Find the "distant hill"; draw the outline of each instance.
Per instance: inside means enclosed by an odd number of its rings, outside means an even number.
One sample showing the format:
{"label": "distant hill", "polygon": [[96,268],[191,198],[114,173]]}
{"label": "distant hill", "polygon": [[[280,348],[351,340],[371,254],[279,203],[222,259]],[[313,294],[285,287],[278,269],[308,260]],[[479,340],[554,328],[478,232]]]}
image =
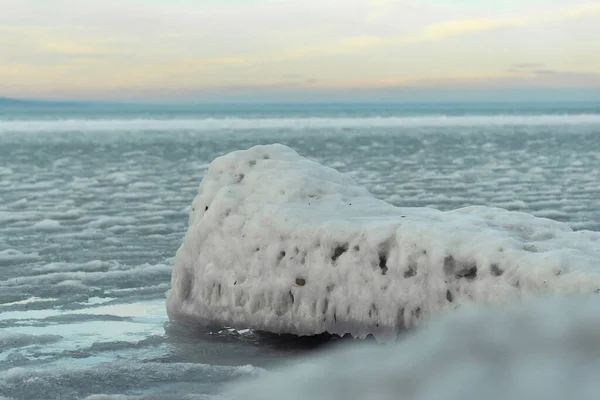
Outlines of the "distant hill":
{"label": "distant hill", "polygon": [[0,107],[30,107],[34,106],[41,107],[83,107],[91,105],[95,103],[83,102],[52,101],[36,100],[16,99],[12,98],[0,97]]}

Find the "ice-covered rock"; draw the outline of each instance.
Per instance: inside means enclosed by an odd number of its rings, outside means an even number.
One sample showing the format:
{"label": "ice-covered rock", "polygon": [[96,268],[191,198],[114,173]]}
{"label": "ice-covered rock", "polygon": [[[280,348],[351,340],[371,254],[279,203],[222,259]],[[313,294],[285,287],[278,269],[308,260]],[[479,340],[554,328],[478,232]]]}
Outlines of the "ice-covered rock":
{"label": "ice-covered rock", "polygon": [[398,399],[423,400],[538,400],[594,400],[600,397],[600,297],[566,299],[562,298],[538,300],[519,306],[489,308],[481,306],[475,308],[467,307],[440,320],[416,329],[397,345],[353,344],[265,375],[254,381],[242,383],[231,389],[226,397],[230,400],[365,400],[394,400]]}
{"label": "ice-covered rock", "polygon": [[371,334],[381,338],[394,337],[401,329],[414,326],[429,316],[466,302],[499,303],[528,296],[556,293],[600,291],[600,232],[573,231],[566,224],[496,208],[469,207],[447,212],[426,208],[399,208],[377,199],[347,176],[308,160],[283,145],[269,145],[232,153],[216,159],[211,165],[193,202],[188,232],[177,254],[167,305],[170,318],[304,335],[326,332],[360,337]]}

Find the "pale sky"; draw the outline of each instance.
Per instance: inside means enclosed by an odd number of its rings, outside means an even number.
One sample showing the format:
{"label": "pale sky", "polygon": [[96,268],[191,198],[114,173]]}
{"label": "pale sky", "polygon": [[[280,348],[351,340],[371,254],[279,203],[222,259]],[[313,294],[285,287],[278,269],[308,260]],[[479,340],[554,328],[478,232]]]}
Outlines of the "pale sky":
{"label": "pale sky", "polygon": [[511,93],[515,96],[543,96],[547,93],[568,96],[600,92],[600,1],[562,0],[98,0],[0,0],[0,97],[108,100],[198,99],[202,100],[251,98],[276,100],[347,99],[351,97],[388,100],[427,97],[469,96],[474,93]]}

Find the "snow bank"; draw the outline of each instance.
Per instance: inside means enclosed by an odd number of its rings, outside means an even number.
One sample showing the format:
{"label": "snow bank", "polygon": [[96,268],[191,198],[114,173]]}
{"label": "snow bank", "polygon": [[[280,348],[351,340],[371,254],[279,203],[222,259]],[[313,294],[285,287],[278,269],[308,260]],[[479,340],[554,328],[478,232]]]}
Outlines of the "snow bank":
{"label": "snow bank", "polygon": [[352,400],[364,399],[463,400],[527,400],[534,399],[557,400],[596,400],[600,393],[600,300],[596,298],[556,299],[537,300],[519,307],[489,309],[484,307],[468,307],[428,326],[415,330],[399,344],[389,346],[357,345],[339,348],[334,351],[263,376],[259,379],[236,385],[226,397],[231,400],[276,400],[337,399]]}
{"label": "snow bank", "polygon": [[187,234],[177,254],[167,306],[170,319],[200,321],[241,328],[246,327],[274,332],[307,335],[324,332],[361,337],[371,333],[380,338],[394,337],[401,329],[414,326],[429,316],[466,302],[499,303],[531,295],[577,292],[595,292],[600,290],[600,233],[587,231],[574,232],[565,224],[520,213],[485,207],[469,207],[448,212],[425,208],[398,208],[375,198],[366,190],[356,186],[351,178],[301,157],[283,145],[269,145],[231,153],[212,162],[193,202]]}

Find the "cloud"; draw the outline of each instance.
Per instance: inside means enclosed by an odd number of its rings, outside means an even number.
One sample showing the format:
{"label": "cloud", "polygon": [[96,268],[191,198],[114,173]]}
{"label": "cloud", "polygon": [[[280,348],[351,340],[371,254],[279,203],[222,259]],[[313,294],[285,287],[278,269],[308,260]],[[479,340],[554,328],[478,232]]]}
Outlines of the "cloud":
{"label": "cloud", "polygon": [[[145,88],[223,87],[229,85],[247,84],[303,87],[311,89],[392,85],[442,77],[507,75],[512,78],[538,78],[537,82],[583,80],[574,70],[593,72],[600,69],[600,57],[594,50],[594,39],[600,31],[593,19],[600,11],[600,3],[577,4],[580,0],[573,0],[567,5],[509,1],[494,11],[473,2],[456,2],[399,0],[305,0],[301,2],[271,1],[229,3],[148,1],[118,0],[0,0],[0,84],[30,90],[80,91],[87,93],[100,93],[110,87],[139,91]],[[381,19],[374,24],[364,20],[369,13],[379,13]],[[523,62],[518,60],[543,60],[549,64]],[[570,21],[568,26],[560,21]]]}
{"label": "cloud", "polygon": [[396,2],[396,0],[371,0],[370,2],[371,6],[376,7],[386,6],[387,5],[392,4]]}
{"label": "cloud", "polygon": [[302,75],[298,74],[288,73],[290,74],[283,74],[282,73],[281,78],[286,79],[299,79],[303,77]]}
{"label": "cloud", "polygon": [[389,45],[395,45],[412,44],[431,41],[441,41],[452,38],[486,32],[511,27],[525,27],[593,16],[600,13],[600,3],[573,6],[568,9],[529,17],[517,16],[506,17],[493,19],[493,18],[454,20],[430,24],[414,34],[400,37],[392,37],[364,36],[345,39],[342,44],[342,48],[347,49],[364,50],[370,48]]}
{"label": "cloud", "polygon": [[524,69],[539,68],[544,66],[544,64],[542,63],[515,63],[517,64],[513,64],[508,68],[517,70],[520,69]]}
{"label": "cloud", "polygon": [[535,69],[531,71],[531,72],[536,75],[555,75],[560,73],[560,71],[553,70],[549,69]]}
{"label": "cloud", "polygon": [[422,32],[415,37],[414,41],[442,40],[454,37],[467,35],[480,32],[483,32],[519,24],[520,19],[483,19],[465,20],[451,21],[434,24],[425,27]]}
{"label": "cloud", "polygon": [[584,73],[577,71],[564,71],[547,68],[544,68],[545,64],[541,63],[517,63],[511,65],[506,71],[512,74],[523,76],[550,76],[552,75],[562,77],[580,77],[582,76],[595,78],[595,74]]}

